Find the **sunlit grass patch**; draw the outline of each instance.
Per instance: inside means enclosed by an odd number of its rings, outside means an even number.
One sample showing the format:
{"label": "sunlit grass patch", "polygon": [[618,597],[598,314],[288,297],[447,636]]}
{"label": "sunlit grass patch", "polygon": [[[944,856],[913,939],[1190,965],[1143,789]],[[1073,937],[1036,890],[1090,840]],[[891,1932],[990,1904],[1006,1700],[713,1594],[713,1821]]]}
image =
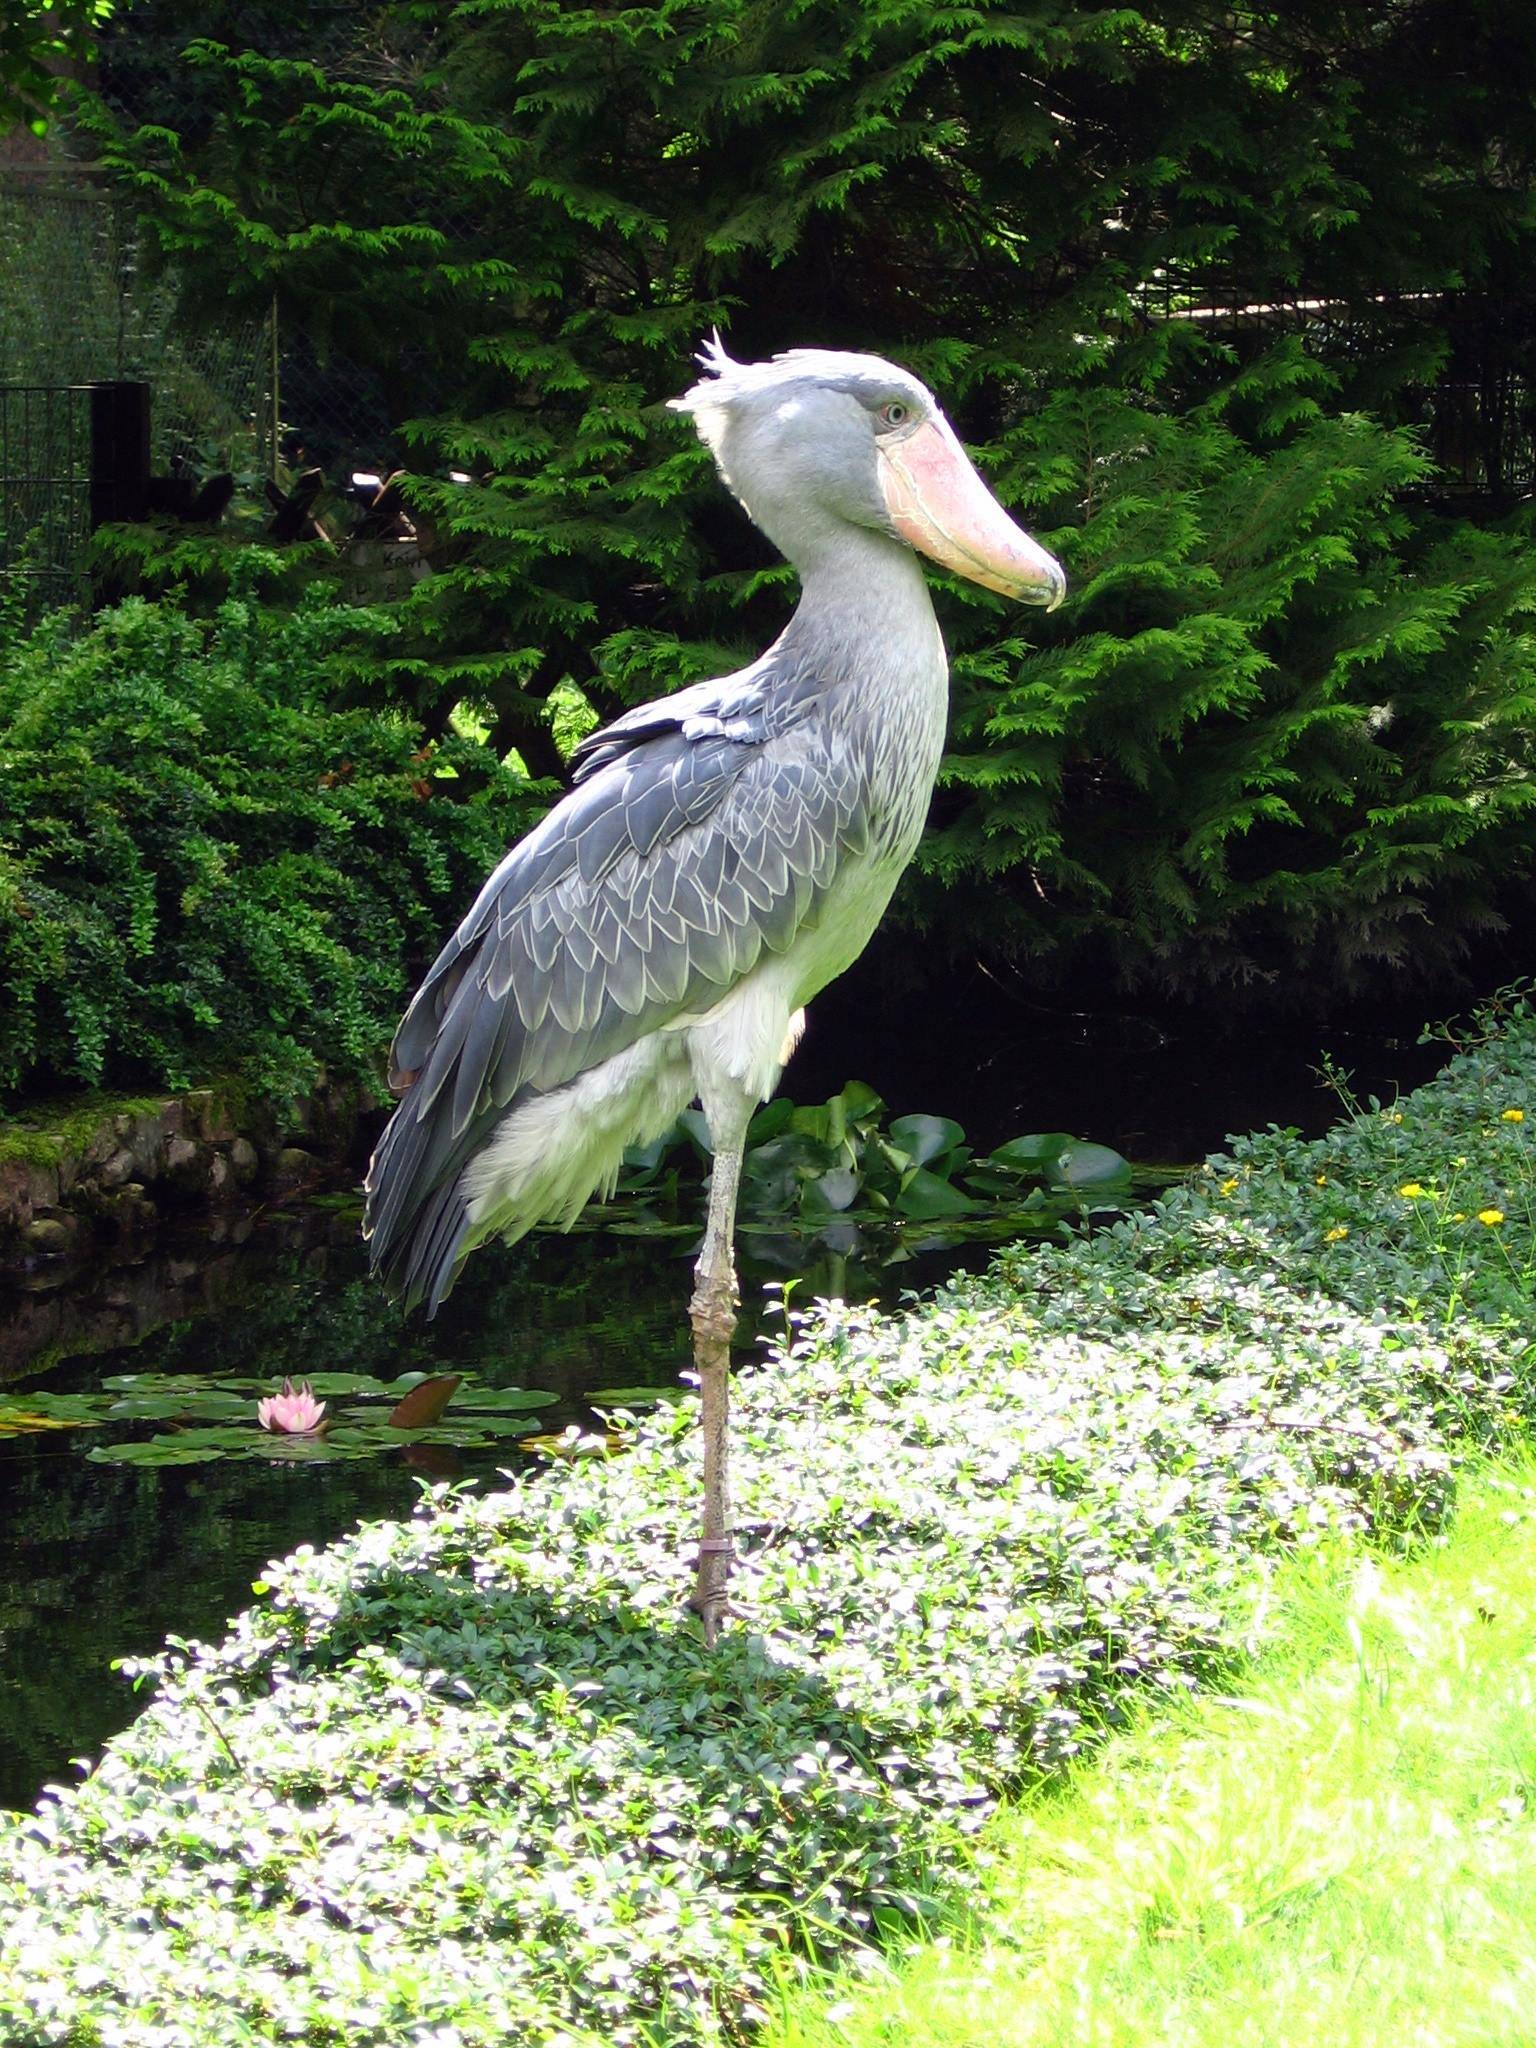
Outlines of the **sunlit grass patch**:
{"label": "sunlit grass patch", "polygon": [[1068,1785],[1004,1814],[985,1845],[975,1925],[922,1947],[860,1989],[845,1980],[815,2002],[793,2001],[762,2048],[1234,2048],[1280,2048],[1323,2039],[1333,2048],[1530,2042],[1536,1983],[1536,1465],[1488,1473],[1470,1490],[1449,1537],[1405,1561],[1334,1551],[1287,1567],[1278,1587],[1280,1639],[1233,1696],[1198,1698],[1124,1736]]}

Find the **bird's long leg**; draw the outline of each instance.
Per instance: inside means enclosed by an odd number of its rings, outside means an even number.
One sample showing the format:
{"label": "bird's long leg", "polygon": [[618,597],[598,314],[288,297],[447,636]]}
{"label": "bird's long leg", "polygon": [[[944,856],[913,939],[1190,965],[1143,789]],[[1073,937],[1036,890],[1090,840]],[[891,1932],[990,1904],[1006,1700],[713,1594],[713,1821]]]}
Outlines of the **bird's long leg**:
{"label": "bird's long leg", "polygon": [[745,1135],[752,1104],[711,1105],[709,1118],[714,1146],[707,1226],[690,1311],[701,1394],[703,1445],[704,1514],[694,1589],[689,1603],[701,1617],[706,1644],[713,1645],[727,1609],[727,1589],[733,1559],[729,1478],[729,1397],[730,1347],[735,1328],[738,1296],[733,1253],[734,1217]]}

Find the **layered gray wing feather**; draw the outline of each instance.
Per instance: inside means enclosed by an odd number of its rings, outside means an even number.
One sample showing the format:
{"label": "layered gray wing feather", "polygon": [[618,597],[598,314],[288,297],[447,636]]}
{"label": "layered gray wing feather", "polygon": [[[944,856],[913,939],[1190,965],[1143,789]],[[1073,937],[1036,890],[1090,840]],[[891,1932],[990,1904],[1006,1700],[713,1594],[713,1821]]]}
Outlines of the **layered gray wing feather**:
{"label": "layered gray wing feather", "polygon": [[813,675],[780,672],[769,659],[741,677],[695,687],[626,714],[577,750],[577,786],[500,864],[440,956],[406,1014],[392,1048],[392,1079],[406,1090],[369,1169],[366,1226],[374,1263],[410,1306],[426,1295],[434,1309],[451,1282],[469,1230],[458,1177],[512,1106],[528,1093],[551,1091],[680,1016],[710,1008],[768,952],[782,952],[817,915],[843,859],[868,843],[863,780],[853,751],[827,714],[828,685]]}

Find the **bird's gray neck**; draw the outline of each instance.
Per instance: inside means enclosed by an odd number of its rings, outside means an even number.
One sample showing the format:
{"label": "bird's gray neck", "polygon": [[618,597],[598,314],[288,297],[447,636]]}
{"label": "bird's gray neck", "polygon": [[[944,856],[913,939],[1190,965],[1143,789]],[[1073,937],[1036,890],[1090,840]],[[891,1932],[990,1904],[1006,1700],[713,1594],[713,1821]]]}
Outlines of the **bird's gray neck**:
{"label": "bird's gray neck", "polygon": [[925,578],[911,549],[868,529],[846,525],[836,546],[799,565],[803,585],[801,601],[775,650],[809,666],[829,682],[902,686],[915,691],[943,695],[948,678],[944,650]]}

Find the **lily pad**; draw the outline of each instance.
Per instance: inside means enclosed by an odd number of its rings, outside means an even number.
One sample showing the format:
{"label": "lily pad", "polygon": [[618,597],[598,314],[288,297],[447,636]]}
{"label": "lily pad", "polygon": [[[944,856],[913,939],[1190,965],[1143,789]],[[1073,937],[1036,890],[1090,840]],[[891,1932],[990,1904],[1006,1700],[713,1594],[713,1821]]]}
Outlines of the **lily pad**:
{"label": "lily pad", "polygon": [[[114,1391],[131,1391],[135,1390],[159,1392],[180,1383],[178,1376],[154,1372],[115,1374],[104,1376],[100,1383],[103,1390]],[[205,1385],[210,1383],[200,1376],[189,1376],[184,1383],[191,1385]],[[219,1381],[212,1384],[227,1385],[231,1382]]]}
{"label": "lily pad", "polygon": [[148,1467],[186,1465],[214,1461],[224,1453],[212,1446],[181,1443],[176,1437],[157,1437],[153,1439],[94,1446],[86,1455],[93,1461]]}
{"label": "lily pad", "polygon": [[184,1415],[211,1418],[226,1416],[248,1415],[253,1411],[251,1398],[216,1389],[194,1388],[179,1394],[130,1394],[115,1400],[105,1413],[111,1420],[165,1420]]}
{"label": "lily pad", "polygon": [[[333,1441],[330,1434],[307,1433],[291,1434],[262,1431],[252,1437],[243,1455],[278,1462],[325,1462],[372,1455],[372,1446],[353,1446]],[[223,1455],[215,1450],[210,1455]]]}
{"label": "lily pad", "polygon": [[100,1405],[88,1396],[51,1394],[44,1390],[0,1399],[0,1435],[13,1435],[38,1431],[91,1425],[101,1420]]}
{"label": "lily pad", "polygon": [[557,1404],[561,1396],[553,1392],[539,1389],[478,1387],[470,1384],[457,1401],[458,1411],[478,1414],[484,1411],[507,1412],[529,1412]]}
{"label": "lily pad", "polygon": [[595,1405],[633,1408],[665,1402],[675,1402],[686,1398],[688,1390],[680,1386],[631,1386],[596,1390],[586,1398]]}
{"label": "lily pad", "polygon": [[383,1394],[392,1391],[389,1385],[370,1375],[344,1372],[322,1372],[304,1373],[303,1378],[316,1396],[326,1396],[366,1392]]}
{"label": "lily pad", "polygon": [[84,1426],[83,1421],[67,1419],[18,1407],[0,1410],[0,1437],[63,1430]]}

